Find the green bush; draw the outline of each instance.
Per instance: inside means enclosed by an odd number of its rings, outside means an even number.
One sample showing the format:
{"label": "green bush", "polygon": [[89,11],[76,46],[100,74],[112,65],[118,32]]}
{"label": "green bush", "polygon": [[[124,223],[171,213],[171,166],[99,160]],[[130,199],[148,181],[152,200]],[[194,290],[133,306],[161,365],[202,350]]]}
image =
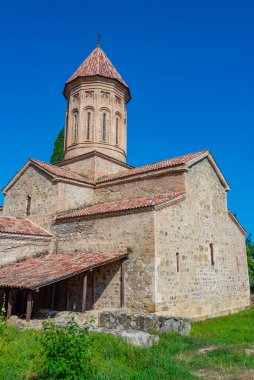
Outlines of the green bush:
{"label": "green bush", "polygon": [[44,330],[41,341],[44,356],[42,372],[40,376],[45,379],[58,379],[73,380],[78,379],[82,380],[90,378],[94,372],[94,367],[89,353],[89,349],[92,345],[93,337],[88,334],[89,326],[88,324],[82,327],[81,327],[74,322],[74,318],[72,317],[65,327],[58,327],[55,323],[47,321],[44,324]]}
{"label": "green bush", "polygon": [[247,257],[248,261],[249,275],[250,285],[251,291],[254,291],[254,244],[252,241],[251,235],[250,233],[246,239]]}

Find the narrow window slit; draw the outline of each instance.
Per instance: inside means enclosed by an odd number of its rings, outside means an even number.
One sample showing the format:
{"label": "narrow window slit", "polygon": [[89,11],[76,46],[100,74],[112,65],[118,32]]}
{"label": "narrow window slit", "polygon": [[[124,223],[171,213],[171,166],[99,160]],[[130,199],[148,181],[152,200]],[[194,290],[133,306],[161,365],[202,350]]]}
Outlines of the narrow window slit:
{"label": "narrow window slit", "polygon": [[103,113],[102,128],[102,139],[105,143],[106,139],[106,113]]}
{"label": "narrow window slit", "polygon": [[179,271],[179,252],[177,252],[176,255],[176,264],[177,274]]}
{"label": "narrow window slit", "polygon": [[87,140],[90,140],[90,131],[91,117],[91,112],[88,112],[87,117]]}
{"label": "narrow window slit", "polygon": [[26,215],[29,216],[31,212],[31,198],[28,194],[27,196],[27,200],[26,209]]}
{"label": "narrow window slit", "polygon": [[213,243],[210,243],[209,246],[210,246],[210,250],[211,262],[211,266],[214,266],[215,264],[214,260],[214,256]]}

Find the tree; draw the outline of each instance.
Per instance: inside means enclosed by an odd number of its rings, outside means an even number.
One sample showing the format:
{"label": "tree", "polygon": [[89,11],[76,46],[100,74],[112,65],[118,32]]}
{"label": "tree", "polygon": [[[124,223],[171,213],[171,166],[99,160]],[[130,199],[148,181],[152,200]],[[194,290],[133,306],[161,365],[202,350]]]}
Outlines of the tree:
{"label": "tree", "polygon": [[63,160],[64,150],[64,128],[62,128],[59,133],[55,141],[54,146],[54,147],[50,162],[52,163],[56,163],[61,161]]}
{"label": "tree", "polygon": [[254,291],[254,242],[252,242],[251,235],[250,233],[246,239],[247,256],[249,272],[250,286],[251,290]]}

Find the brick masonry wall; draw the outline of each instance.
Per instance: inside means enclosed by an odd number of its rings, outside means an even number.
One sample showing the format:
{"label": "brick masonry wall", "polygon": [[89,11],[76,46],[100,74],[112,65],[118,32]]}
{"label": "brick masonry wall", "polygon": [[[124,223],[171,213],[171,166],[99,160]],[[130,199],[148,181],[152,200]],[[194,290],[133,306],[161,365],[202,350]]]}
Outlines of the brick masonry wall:
{"label": "brick masonry wall", "polygon": [[[156,212],[156,236],[156,310],[178,316],[197,317],[226,314],[249,305],[249,291],[248,272],[245,247],[245,238],[233,221],[228,217],[226,202],[225,191],[207,159],[191,168],[187,177],[187,199],[180,203]],[[215,266],[211,265],[210,243],[213,243]],[[179,252],[179,272],[177,274],[176,253]]]}
{"label": "brick masonry wall", "polygon": [[[56,223],[54,227],[58,242],[57,250],[59,253],[80,252],[91,252],[120,251],[128,249],[130,253],[129,258],[126,262],[125,281],[126,286],[125,295],[126,307],[131,310],[148,311],[154,311],[154,225],[153,212],[144,212],[126,215],[103,218],[76,220],[69,222]],[[105,292],[106,297],[101,306],[110,307],[112,295],[110,291]],[[117,284],[114,291],[117,292]]]}
{"label": "brick masonry wall", "polygon": [[30,238],[20,237],[16,238],[12,237],[2,237],[0,233],[0,267],[6,265],[32,257],[43,254],[47,254],[51,252],[54,246],[54,242],[49,239],[41,238]]}
{"label": "brick masonry wall", "polygon": [[132,181],[124,182],[113,185],[105,185],[101,187],[95,189],[95,201],[97,202],[116,201],[120,200],[137,198],[141,197],[148,198],[160,194],[174,192],[185,191],[185,173],[173,173],[169,175],[148,177],[142,176]]}

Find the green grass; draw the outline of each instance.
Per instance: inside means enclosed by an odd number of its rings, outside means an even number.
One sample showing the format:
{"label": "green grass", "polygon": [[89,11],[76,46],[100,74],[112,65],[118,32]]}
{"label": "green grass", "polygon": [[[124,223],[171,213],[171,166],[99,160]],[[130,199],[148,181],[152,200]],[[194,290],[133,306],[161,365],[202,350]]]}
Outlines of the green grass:
{"label": "green grass", "polygon": [[[149,349],[142,349],[129,346],[122,340],[101,334],[93,334],[93,344],[91,350],[94,365],[98,369],[94,379],[101,380],[167,380],[201,379],[196,375],[202,372],[204,379],[229,379],[225,376],[231,373],[234,379],[254,379],[254,355],[246,355],[245,348],[254,348],[254,307],[243,312],[229,316],[192,324],[192,331],[190,337],[185,337],[169,334],[161,335],[159,344]],[[34,331],[22,331],[9,327],[0,336],[0,379],[8,380],[25,379],[32,379],[36,369],[41,366],[43,353],[42,354],[39,338],[41,333]],[[213,349],[204,353],[199,352],[203,348]]]}

